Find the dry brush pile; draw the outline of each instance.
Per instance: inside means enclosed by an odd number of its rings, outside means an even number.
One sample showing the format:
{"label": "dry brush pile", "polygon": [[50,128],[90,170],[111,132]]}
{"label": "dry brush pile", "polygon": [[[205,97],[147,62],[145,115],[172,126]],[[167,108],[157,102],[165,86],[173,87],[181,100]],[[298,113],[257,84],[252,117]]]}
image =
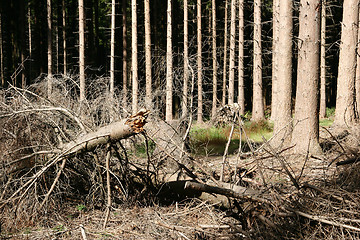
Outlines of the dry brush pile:
{"label": "dry brush pile", "polygon": [[[88,212],[82,213],[65,228],[34,233],[34,238],[97,238],[103,234],[113,239],[158,239],[162,237],[168,239],[291,239],[319,239],[358,238],[360,233],[359,174],[357,159],[359,143],[353,129],[336,135],[326,129],[323,141],[325,156],[294,156],[290,148],[275,150],[271,147],[271,139],[260,146],[254,146],[248,138],[249,153],[239,150],[236,156],[225,156],[210,161],[207,157],[195,159],[186,149],[186,139],[191,121],[169,125],[148,111],[143,109],[131,116],[120,93],[110,98],[105,78],[94,80],[88,89],[88,100],[80,104],[77,99],[76,79],[68,77],[53,80],[54,89],[50,98],[46,97],[46,82],[40,81],[26,89],[11,87],[0,92],[0,216],[1,236],[5,238],[12,232],[18,232],[27,227],[54,227],[75,205],[84,204]],[[233,115],[229,119],[241,129],[243,120]]]}

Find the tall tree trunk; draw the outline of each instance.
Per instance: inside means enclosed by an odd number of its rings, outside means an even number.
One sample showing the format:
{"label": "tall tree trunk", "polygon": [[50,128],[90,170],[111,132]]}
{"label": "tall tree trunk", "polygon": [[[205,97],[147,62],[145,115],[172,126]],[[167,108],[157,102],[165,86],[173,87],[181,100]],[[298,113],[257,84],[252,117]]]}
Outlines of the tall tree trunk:
{"label": "tall tree trunk", "polygon": [[[357,55],[357,59],[356,72],[355,85],[356,103],[356,112],[358,118],[360,115],[360,56],[358,53]],[[360,46],[360,30],[358,30],[358,37],[357,48],[359,52]],[[359,12],[359,27],[360,25],[360,10]]]}
{"label": "tall tree trunk", "polygon": [[166,121],[170,121],[173,119],[172,114],[172,110],[173,104],[172,99],[173,77],[173,66],[172,45],[172,0],[168,0],[167,3],[167,41],[166,62]]}
{"label": "tall tree trunk", "polygon": [[239,110],[239,114],[244,115],[245,113],[245,103],[244,82],[244,0],[239,0],[239,52],[238,81],[238,98]]}
{"label": "tall tree trunk", "polygon": [[213,75],[213,87],[212,106],[212,110],[211,115],[213,118],[216,114],[217,106],[217,67],[218,69],[217,62],[217,54],[216,47],[217,49],[216,38],[216,1],[214,0],[212,0],[212,55]]}
{"label": "tall tree trunk", "polygon": [[52,89],[52,19],[51,21],[52,13],[52,9],[51,0],[47,0],[47,55],[48,65],[47,63],[48,69],[48,97],[52,96],[51,95]]}
{"label": "tall tree trunk", "polygon": [[63,46],[63,74],[66,75],[67,75],[67,51],[66,34],[66,9],[65,0],[62,0],[62,28]]}
{"label": "tall tree trunk", "polygon": [[228,27],[228,0],[225,0],[225,11],[224,30],[224,53],[223,62],[224,60],[223,67],[223,77],[222,96],[222,105],[225,105],[226,103],[226,91],[227,73],[227,52],[228,30],[227,31]]}
{"label": "tall tree trunk", "polygon": [[231,12],[230,39],[230,46],[229,65],[229,87],[228,100],[228,104],[233,104],[234,102],[234,92],[235,72],[235,41],[236,15],[236,8],[235,1],[237,0],[231,0]]}
{"label": "tall tree trunk", "polygon": [[126,103],[127,103],[127,96],[128,92],[127,87],[127,25],[126,21],[127,17],[127,2],[126,0],[122,0],[122,45],[123,49],[122,58],[122,69],[123,77],[122,75],[123,85],[123,102]]}
{"label": "tall tree trunk", "polygon": [[253,76],[253,97],[252,120],[257,121],[264,119],[264,104],[262,90],[262,55],[261,50],[262,46],[261,39],[261,0],[254,0],[254,38],[253,45],[254,49]]}
{"label": "tall tree trunk", "polygon": [[278,52],[279,46],[278,48],[279,36],[279,27],[280,21],[279,16],[280,4],[281,0],[273,0],[273,29],[272,50],[272,85],[271,106],[271,119],[272,121],[276,121],[277,113],[276,114],[277,109],[277,105],[278,101],[276,97],[277,97],[277,93],[279,92],[277,88],[278,84],[277,78],[279,66],[278,68]]}
{"label": "tall tree trunk", "polygon": [[326,47],[325,49],[326,43],[326,0],[322,0],[321,13],[321,35],[320,62],[320,108],[319,117],[321,118],[325,118],[326,116],[326,53],[325,55]]}
{"label": "tall tree trunk", "polygon": [[0,11],[0,68],[1,86],[4,87],[5,87],[5,83],[4,70],[4,58],[3,43],[3,39],[2,34],[3,36],[2,29],[2,15]]}
{"label": "tall tree trunk", "polygon": [[114,90],[115,72],[115,31],[116,27],[115,18],[116,14],[115,9],[115,0],[112,0],[111,5],[111,30],[110,55],[110,97],[112,102],[114,95]]}
{"label": "tall tree trunk", "polygon": [[85,99],[85,25],[84,8],[84,4],[83,0],[79,0],[79,69],[80,89],[80,102],[83,102]]}
{"label": "tall tree trunk", "polygon": [[294,126],[292,137],[292,142],[295,146],[294,151],[300,153],[305,153],[308,151],[313,154],[321,153],[321,149],[319,145],[319,109],[318,105],[319,97],[318,90],[319,92],[319,60],[320,56],[319,52],[320,34],[320,0],[301,0],[300,4],[299,23],[299,33],[297,82],[295,107]]}
{"label": "tall tree trunk", "polygon": [[29,0],[28,7],[28,41],[29,57],[30,61],[29,62],[29,79],[32,79],[32,27],[31,23],[32,19],[31,12],[31,5]]}
{"label": "tall tree trunk", "polygon": [[26,32],[26,7],[25,2],[21,1],[18,6],[19,16],[19,21],[20,35],[25,37],[21,37],[19,40],[20,44],[20,55],[22,68],[21,75],[21,84],[22,88],[25,88],[26,86],[26,76],[27,68],[24,66],[28,65],[25,63],[25,56],[27,55],[26,50],[26,38],[25,40]]}
{"label": "tall tree trunk", "polygon": [[336,107],[334,124],[341,126],[346,126],[352,123],[355,119],[355,79],[356,57],[356,52],[358,31],[359,11],[359,0],[344,0],[343,7],[343,16],[341,37],[340,50],[339,63],[337,87]]}
{"label": "tall tree trunk", "polygon": [[137,56],[138,58],[137,39],[137,9],[136,0],[132,0],[131,2],[132,16],[132,112],[134,115],[137,111],[138,107],[138,61]]}
{"label": "tall tree trunk", "polygon": [[188,47],[188,0],[184,0],[184,76],[183,89],[182,108],[182,118],[184,118],[188,113],[188,89],[189,75],[189,71],[188,64],[189,66],[189,61],[188,56],[189,58]]}
{"label": "tall tree trunk", "polygon": [[152,73],[151,46],[151,40],[150,9],[150,0],[144,0],[145,12],[145,56],[146,86],[146,90],[145,105],[148,109],[152,109]]}
{"label": "tall tree trunk", "polygon": [[281,0],[279,8],[279,23],[278,35],[281,36],[278,40],[278,49],[282,50],[277,52],[278,56],[274,59],[276,60],[275,65],[280,66],[277,70],[276,78],[278,91],[276,95],[276,113],[277,115],[274,122],[275,143],[278,144],[284,143],[286,145],[290,143],[291,139],[292,126],[291,121],[292,118],[291,113],[291,104],[292,82],[292,27],[293,25],[292,16],[293,0]]}
{"label": "tall tree trunk", "polygon": [[197,121],[200,123],[204,122],[203,121],[203,102],[202,81],[203,76],[202,67],[202,34],[201,15],[202,17],[201,10],[201,0],[197,0],[197,74],[198,80],[197,78],[198,88],[198,102],[197,117]]}

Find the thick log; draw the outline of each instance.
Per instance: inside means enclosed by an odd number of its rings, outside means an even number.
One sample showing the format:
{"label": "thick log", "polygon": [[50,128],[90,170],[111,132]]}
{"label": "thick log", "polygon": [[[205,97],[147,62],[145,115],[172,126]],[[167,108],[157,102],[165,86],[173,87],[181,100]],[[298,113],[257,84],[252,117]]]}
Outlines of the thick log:
{"label": "thick log", "polygon": [[79,137],[75,140],[60,146],[64,155],[70,155],[86,151],[90,151],[96,148],[97,146],[105,144],[108,142],[112,142],[127,138],[143,131],[143,127],[146,123],[146,118],[150,111],[145,110],[141,110],[136,114],[131,116],[127,119],[124,119],[117,122],[114,122],[106,126],[99,128],[97,131],[89,133]]}

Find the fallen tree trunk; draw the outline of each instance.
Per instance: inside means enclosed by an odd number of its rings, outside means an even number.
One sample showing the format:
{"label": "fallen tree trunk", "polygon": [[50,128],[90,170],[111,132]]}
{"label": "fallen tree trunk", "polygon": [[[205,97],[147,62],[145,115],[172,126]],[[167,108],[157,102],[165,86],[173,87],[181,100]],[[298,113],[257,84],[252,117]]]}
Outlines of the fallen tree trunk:
{"label": "fallen tree trunk", "polygon": [[133,115],[126,119],[121,120],[100,128],[97,131],[88,133],[80,137],[75,140],[60,146],[64,155],[70,155],[95,149],[99,145],[105,144],[108,142],[114,142],[123,139],[127,138],[143,131],[143,127],[146,123],[146,118],[150,111],[144,110],[140,110],[137,114]]}

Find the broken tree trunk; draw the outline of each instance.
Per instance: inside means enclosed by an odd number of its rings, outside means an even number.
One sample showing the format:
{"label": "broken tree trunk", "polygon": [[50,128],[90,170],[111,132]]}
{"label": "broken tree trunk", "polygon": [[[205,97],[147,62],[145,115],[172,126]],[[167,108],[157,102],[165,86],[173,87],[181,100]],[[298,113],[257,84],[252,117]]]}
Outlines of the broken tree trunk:
{"label": "broken tree trunk", "polygon": [[133,115],[126,119],[121,120],[110,124],[101,128],[94,132],[89,133],[79,137],[75,140],[60,146],[60,149],[62,149],[64,155],[70,155],[86,151],[90,151],[94,149],[98,146],[104,144],[108,142],[114,142],[123,139],[127,138],[143,131],[143,127],[146,122],[146,118],[150,112],[142,109],[137,114]]}

